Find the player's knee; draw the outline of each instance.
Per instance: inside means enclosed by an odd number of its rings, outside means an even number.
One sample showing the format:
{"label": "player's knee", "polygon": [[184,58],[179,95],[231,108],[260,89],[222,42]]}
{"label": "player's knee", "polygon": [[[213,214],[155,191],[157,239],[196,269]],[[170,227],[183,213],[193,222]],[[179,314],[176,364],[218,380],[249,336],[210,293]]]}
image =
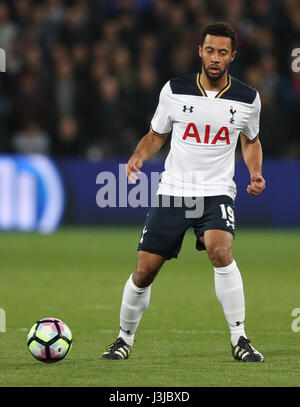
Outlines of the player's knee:
{"label": "player's knee", "polygon": [[141,262],[138,262],[137,266],[133,274],[133,282],[134,282],[136,286],[140,287],[140,288],[149,286],[153,281],[155,277],[159,270],[160,269],[158,269],[152,265],[144,261],[139,261]]}
{"label": "player's knee", "polygon": [[209,248],[207,248],[208,254],[215,268],[216,267],[224,267],[231,263],[232,261],[231,247],[224,245],[220,244],[222,245],[216,245]]}

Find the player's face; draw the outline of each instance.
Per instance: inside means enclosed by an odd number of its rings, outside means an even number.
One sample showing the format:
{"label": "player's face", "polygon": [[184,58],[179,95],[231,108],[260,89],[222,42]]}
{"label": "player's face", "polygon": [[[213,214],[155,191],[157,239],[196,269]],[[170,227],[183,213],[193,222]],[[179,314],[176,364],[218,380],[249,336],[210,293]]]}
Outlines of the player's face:
{"label": "player's face", "polygon": [[233,61],[237,51],[232,51],[232,47],[231,38],[218,36],[214,36],[209,34],[205,36],[205,40],[202,46],[199,46],[199,55],[202,59],[202,67],[208,79],[212,81],[216,81],[221,78],[225,74],[227,74],[228,69],[231,62]]}

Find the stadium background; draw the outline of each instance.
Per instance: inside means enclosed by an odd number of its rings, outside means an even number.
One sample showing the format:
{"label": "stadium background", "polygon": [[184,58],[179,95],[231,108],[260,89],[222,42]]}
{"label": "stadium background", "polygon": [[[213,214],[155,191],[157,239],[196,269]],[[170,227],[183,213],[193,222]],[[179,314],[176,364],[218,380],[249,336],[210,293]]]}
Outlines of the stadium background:
{"label": "stadium background", "polygon": [[[0,334],[0,386],[299,386],[299,336],[291,329],[291,310],[299,308],[299,229],[287,227],[300,226],[300,144],[298,120],[300,109],[300,74],[292,71],[292,49],[300,47],[300,4],[298,0],[188,0],[182,1],[152,0],[66,1],[0,0],[0,47],[6,51],[6,72],[0,74],[0,230],[1,269],[0,306],[6,313],[6,333]],[[249,177],[238,147],[236,175],[238,194],[236,202],[237,234],[233,249],[243,276],[247,305],[247,326],[254,343],[266,356],[265,366],[237,366],[230,355],[227,326],[213,290],[213,277],[208,257],[195,251],[193,233],[187,234],[179,260],[166,263],[152,291],[151,311],[143,316],[132,357],[126,365],[103,366],[99,360],[105,346],[113,340],[118,328],[118,315],[123,286],[136,261],[136,249],[146,208],[98,208],[96,198],[99,187],[96,176],[103,171],[111,171],[118,177],[119,163],[125,163],[138,141],[148,130],[161,86],[171,77],[199,70],[198,46],[200,31],[207,23],[223,19],[234,26],[238,34],[238,55],[229,72],[258,89],[262,99],[261,138],[264,154],[264,173],[268,188],[258,197],[250,197],[246,191]],[[65,320],[75,336],[73,350],[65,361],[47,368],[33,360],[26,349],[26,334],[34,321],[45,316],[54,316]],[[162,170],[168,148],[167,144],[157,156],[144,166],[146,172]],[[117,227],[128,222],[132,227]],[[242,226],[260,227],[251,230]]]}
{"label": "stadium background", "polygon": [[[208,22],[224,20],[232,24],[238,33],[238,55],[229,72],[259,90],[262,102],[261,123],[261,139],[265,160],[264,172],[269,188],[256,200],[244,193],[248,180],[241,160],[240,147],[237,151],[237,218],[240,225],[300,225],[299,206],[299,168],[300,146],[298,123],[300,107],[300,75],[291,69],[293,48],[300,48],[300,9],[298,0],[278,0],[152,1],[148,0],[74,1],[50,0],[44,1],[16,0],[0,2],[0,47],[6,51],[6,73],[1,74],[0,95],[0,152],[11,154],[40,154],[48,156],[56,161],[65,192],[63,214],[56,218],[70,224],[94,224],[106,222],[142,222],[145,211],[138,207],[136,211],[104,210],[97,207],[95,199],[98,188],[95,181],[98,173],[118,163],[125,163],[141,137],[147,133],[161,87],[171,77],[199,70],[198,44],[201,31]],[[37,202],[29,203],[21,215],[5,209],[11,204],[0,199],[0,228],[5,229],[15,228],[28,229],[36,226],[43,209],[41,193],[35,192]],[[16,176],[23,173],[14,159],[10,171],[4,163],[3,178],[14,172],[11,183],[17,186]],[[156,171],[163,171],[163,160],[169,148],[168,142],[153,161]],[[22,187],[23,195],[19,193],[20,187],[5,185],[13,190],[11,200],[19,200],[18,208],[29,185]],[[4,189],[1,196],[8,196],[8,190]],[[32,221],[26,219],[29,208]],[[25,218],[21,222],[14,218]]]}

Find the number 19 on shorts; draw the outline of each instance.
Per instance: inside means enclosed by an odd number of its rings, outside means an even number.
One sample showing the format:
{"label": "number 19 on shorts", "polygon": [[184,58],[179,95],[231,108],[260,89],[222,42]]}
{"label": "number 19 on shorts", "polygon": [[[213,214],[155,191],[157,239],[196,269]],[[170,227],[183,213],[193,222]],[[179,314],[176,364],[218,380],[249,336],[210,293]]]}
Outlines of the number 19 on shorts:
{"label": "number 19 on shorts", "polygon": [[231,228],[235,229],[235,219],[234,212],[231,206],[229,205],[221,204],[219,205],[221,209],[222,219],[226,220],[226,226],[228,227],[233,227]]}

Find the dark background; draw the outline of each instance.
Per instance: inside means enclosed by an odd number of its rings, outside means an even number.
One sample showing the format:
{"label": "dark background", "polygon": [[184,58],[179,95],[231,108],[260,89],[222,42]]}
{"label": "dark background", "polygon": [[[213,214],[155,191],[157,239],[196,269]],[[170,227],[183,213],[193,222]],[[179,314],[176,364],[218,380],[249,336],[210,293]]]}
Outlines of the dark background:
{"label": "dark background", "polygon": [[[41,153],[53,156],[79,156],[90,160],[109,159],[129,156],[140,138],[148,131],[150,122],[158,101],[159,92],[164,83],[172,77],[199,70],[198,45],[201,31],[206,24],[220,20],[230,22],[238,33],[238,55],[231,67],[230,73],[259,90],[262,102],[261,125],[260,135],[265,157],[296,158],[300,156],[300,148],[298,118],[300,111],[300,73],[293,73],[291,66],[293,48],[300,48],[300,2],[296,0],[187,0],[183,1],[165,0],[97,0],[83,1],[48,0],[42,1],[24,0],[2,1],[0,3],[0,48],[5,49],[7,56],[7,73],[1,74],[0,95],[0,152],[19,153]],[[167,144],[159,155],[163,159],[168,149]]]}

